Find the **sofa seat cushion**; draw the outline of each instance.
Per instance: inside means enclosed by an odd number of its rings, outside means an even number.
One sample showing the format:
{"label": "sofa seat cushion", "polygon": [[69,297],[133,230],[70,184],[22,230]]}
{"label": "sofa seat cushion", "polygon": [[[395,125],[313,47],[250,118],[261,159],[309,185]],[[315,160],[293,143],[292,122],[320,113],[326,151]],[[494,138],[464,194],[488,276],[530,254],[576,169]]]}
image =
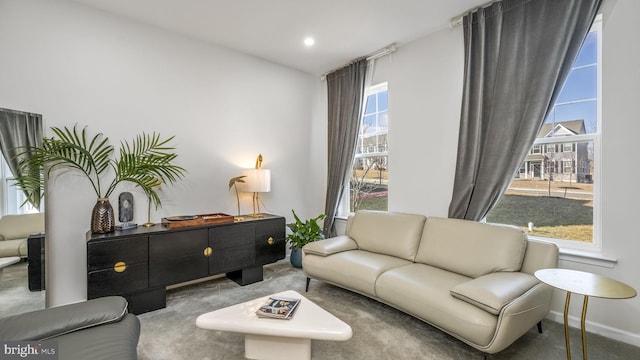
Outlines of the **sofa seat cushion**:
{"label": "sofa seat cushion", "polygon": [[305,255],[303,258],[303,270],[308,277],[324,280],[363,294],[376,298],[375,286],[375,282],[381,274],[390,269],[411,264],[409,261],[394,257],[361,250],[343,251],[342,252],[326,257],[311,255]]}
{"label": "sofa seat cushion", "polygon": [[491,273],[502,271],[520,271],[527,245],[527,235],[520,229],[510,226],[496,225],[464,220],[429,217],[426,222],[418,252],[415,261],[474,278]]}
{"label": "sofa seat cushion", "polygon": [[446,331],[451,334],[480,346],[485,346],[491,341],[496,330],[498,317],[487,312],[467,302],[454,298],[450,293],[450,289],[472,279],[468,277],[427,265],[421,264],[412,264],[398,268],[392,269],[382,274],[376,283],[376,292],[381,300]]}
{"label": "sofa seat cushion", "polygon": [[59,358],[67,360],[133,360],[137,359],[137,348],[140,332],[140,323],[138,318],[134,315],[130,314],[126,314],[120,321],[90,328],[61,336],[52,338],[51,341],[58,341]]}
{"label": "sofa seat cushion", "polygon": [[504,306],[523,294],[534,286],[540,282],[535,277],[529,274],[517,272],[500,272],[485,275],[458,285],[451,289],[452,296],[469,303],[493,314],[498,315]]}
{"label": "sofa seat cushion", "polygon": [[360,249],[381,254],[389,255],[408,260],[413,261],[416,255],[424,226],[426,217],[422,215],[364,210],[356,212],[351,221],[347,235],[354,239]]}

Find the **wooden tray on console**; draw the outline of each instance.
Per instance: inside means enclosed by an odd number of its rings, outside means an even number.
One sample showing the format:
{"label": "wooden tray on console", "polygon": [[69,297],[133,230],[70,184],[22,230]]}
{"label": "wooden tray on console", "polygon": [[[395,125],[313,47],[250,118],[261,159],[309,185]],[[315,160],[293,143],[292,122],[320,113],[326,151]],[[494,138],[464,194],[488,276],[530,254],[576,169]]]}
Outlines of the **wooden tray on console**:
{"label": "wooden tray on console", "polygon": [[178,228],[198,226],[202,226],[211,224],[224,223],[230,223],[234,222],[234,217],[230,215],[222,213],[213,213],[209,214],[204,214],[188,216],[174,216],[170,217],[162,218],[162,225],[169,228]]}

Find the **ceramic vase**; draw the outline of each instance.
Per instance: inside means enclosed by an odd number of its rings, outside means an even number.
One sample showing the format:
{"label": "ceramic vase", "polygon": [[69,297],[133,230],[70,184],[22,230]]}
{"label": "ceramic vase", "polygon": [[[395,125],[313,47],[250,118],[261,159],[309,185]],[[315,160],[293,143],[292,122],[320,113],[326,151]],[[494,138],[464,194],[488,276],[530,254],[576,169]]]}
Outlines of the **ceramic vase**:
{"label": "ceramic vase", "polygon": [[91,233],[109,233],[114,232],[115,228],[115,220],[114,211],[110,203],[108,198],[98,198],[96,204],[93,209],[91,219]]}

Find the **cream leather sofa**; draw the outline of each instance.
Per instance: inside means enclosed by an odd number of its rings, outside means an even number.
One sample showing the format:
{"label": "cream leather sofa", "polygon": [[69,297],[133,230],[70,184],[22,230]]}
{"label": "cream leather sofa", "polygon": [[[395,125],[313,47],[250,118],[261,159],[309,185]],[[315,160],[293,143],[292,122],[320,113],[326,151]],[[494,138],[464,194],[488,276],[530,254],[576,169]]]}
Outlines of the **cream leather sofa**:
{"label": "cream leather sofa", "polygon": [[549,311],[552,288],[538,281],[533,274],[537,269],[557,267],[558,249],[555,244],[528,239],[526,233],[517,228],[469,221],[387,212],[360,211],[348,219],[345,235],[310,243],[303,247],[303,270],[307,277],[307,290],[310,278],[322,280],[380,301],[412,315],[440,329],[485,353],[496,353],[506,348],[536,324],[541,332],[541,321]]}
{"label": "cream leather sofa", "polygon": [[43,233],[45,229],[44,220],[44,213],[33,213],[35,214],[7,215],[0,218],[0,257],[7,257],[14,256],[27,257],[27,240],[30,234]]}

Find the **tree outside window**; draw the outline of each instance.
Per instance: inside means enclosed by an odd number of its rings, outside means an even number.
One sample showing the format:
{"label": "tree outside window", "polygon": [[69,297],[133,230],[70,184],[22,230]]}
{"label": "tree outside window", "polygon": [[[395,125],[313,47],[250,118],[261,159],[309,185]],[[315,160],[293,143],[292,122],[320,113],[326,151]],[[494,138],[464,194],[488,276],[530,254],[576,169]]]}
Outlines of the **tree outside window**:
{"label": "tree outside window", "polygon": [[354,212],[358,210],[388,210],[388,173],[389,169],[388,162],[388,100],[387,85],[384,83],[368,88],[364,113],[361,120],[360,132],[357,142],[355,156],[351,173],[349,179],[349,211]]}

